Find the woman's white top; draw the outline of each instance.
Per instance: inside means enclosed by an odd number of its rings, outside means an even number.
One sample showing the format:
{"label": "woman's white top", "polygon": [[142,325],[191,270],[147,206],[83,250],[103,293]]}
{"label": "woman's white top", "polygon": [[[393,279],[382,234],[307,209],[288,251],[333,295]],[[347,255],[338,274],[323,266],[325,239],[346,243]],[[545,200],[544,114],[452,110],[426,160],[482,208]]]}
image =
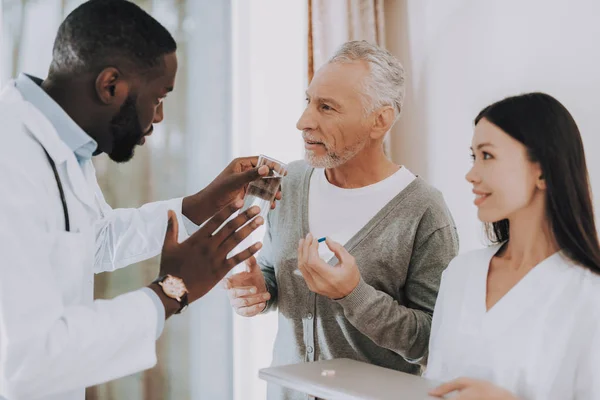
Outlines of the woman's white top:
{"label": "woman's white top", "polygon": [[487,380],[508,390],[521,399],[541,400],[600,399],[600,275],[575,264],[561,252],[555,253],[536,266],[487,312],[486,307],[487,274],[491,259],[499,249],[500,244],[459,256],[452,261],[443,275],[432,323],[429,360],[425,377],[445,382],[460,377],[468,377]]}

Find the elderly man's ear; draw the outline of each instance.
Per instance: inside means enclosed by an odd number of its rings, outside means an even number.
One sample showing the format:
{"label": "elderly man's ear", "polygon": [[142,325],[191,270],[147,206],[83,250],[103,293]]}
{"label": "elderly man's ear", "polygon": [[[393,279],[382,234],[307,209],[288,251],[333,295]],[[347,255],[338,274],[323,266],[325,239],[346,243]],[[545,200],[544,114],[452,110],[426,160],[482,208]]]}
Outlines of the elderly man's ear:
{"label": "elderly man's ear", "polygon": [[379,110],[375,116],[373,127],[370,135],[371,139],[375,140],[382,139],[385,135],[391,128],[394,122],[395,118],[395,113],[393,107],[389,106],[383,108]]}

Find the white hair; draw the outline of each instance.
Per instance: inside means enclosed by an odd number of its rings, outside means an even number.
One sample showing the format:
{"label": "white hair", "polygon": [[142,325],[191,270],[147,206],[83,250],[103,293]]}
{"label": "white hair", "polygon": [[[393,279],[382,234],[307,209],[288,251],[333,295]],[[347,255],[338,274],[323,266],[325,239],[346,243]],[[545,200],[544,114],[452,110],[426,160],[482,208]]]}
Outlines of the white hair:
{"label": "white hair", "polygon": [[327,63],[344,63],[362,61],[368,63],[370,72],[368,77],[364,83],[365,96],[367,97],[365,107],[365,112],[369,113],[379,108],[386,106],[392,106],[394,110],[395,120],[397,120],[401,114],[405,92],[405,72],[403,67],[399,60],[386,50],[370,43],[366,41],[351,41],[342,45]]}

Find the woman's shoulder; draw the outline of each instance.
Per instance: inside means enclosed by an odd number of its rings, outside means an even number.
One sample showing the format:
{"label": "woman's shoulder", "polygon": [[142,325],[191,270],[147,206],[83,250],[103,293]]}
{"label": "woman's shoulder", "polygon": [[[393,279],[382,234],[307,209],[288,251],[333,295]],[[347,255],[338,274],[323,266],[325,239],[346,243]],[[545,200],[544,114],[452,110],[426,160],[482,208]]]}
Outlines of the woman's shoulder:
{"label": "woman's shoulder", "polygon": [[451,261],[444,273],[445,276],[456,275],[464,275],[474,270],[482,268],[487,269],[490,261],[493,256],[500,248],[503,244],[495,244],[483,248],[469,251],[458,255]]}
{"label": "woman's shoulder", "polygon": [[568,267],[576,278],[574,282],[576,286],[576,293],[580,300],[582,309],[586,309],[589,317],[596,320],[597,320],[600,325],[600,272],[593,271],[591,268],[584,267],[569,260],[567,261]]}

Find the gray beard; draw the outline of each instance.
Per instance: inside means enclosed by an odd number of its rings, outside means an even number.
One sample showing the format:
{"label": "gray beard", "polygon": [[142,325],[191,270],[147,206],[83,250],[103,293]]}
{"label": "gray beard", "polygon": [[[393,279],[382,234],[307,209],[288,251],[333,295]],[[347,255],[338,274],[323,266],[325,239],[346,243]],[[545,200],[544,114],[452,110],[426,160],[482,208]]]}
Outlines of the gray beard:
{"label": "gray beard", "polygon": [[311,167],[318,168],[330,169],[338,167],[344,164],[356,156],[361,151],[365,148],[368,140],[365,140],[354,145],[355,146],[344,148],[340,155],[328,152],[323,156],[316,156],[312,151],[306,150],[305,153],[305,160]]}

